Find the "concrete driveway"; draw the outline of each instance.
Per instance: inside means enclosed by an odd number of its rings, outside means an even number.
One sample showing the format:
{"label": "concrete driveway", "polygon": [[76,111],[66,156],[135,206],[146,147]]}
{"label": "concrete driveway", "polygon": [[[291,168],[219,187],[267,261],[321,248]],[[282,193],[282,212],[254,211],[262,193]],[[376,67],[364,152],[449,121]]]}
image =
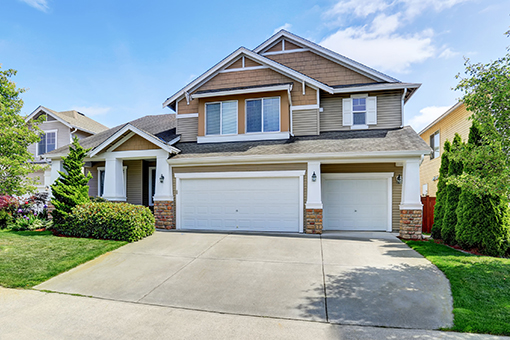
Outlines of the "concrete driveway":
{"label": "concrete driveway", "polygon": [[436,267],[390,234],[382,233],[346,233],[317,235],[270,235],[175,232],[157,232],[151,237],[123,247],[40,284],[35,289],[83,295],[142,304],[230,314],[346,324],[423,329],[434,329],[451,326],[452,322],[452,303],[448,280]]}

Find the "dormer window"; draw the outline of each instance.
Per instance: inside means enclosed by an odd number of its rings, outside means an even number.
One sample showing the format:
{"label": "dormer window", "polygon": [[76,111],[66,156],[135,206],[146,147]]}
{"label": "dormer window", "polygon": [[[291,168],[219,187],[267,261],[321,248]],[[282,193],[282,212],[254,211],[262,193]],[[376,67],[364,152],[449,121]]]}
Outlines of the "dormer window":
{"label": "dormer window", "polygon": [[41,139],[37,146],[37,155],[41,155],[52,151],[56,149],[56,139],[57,131],[46,131],[41,137]]}
{"label": "dormer window", "polygon": [[225,102],[208,103],[205,105],[206,117],[206,135],[226,135],[237,134],[237,111],[238,101],[223,101]]}
{"label": "dormer window", "polygon": [[272,132],[280,132],[280,97],[272,97],[274,98],[251,99],[246,101],[246,132],[249,133]]}

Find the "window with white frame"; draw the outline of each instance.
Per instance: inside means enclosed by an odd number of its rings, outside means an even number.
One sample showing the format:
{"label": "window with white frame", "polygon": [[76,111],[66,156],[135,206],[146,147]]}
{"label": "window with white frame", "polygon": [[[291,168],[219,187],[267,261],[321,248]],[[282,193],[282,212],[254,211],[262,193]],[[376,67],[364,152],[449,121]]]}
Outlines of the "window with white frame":
{"label": "window with white frame", "polygon": [[[105,176],[106,172],[105,171],[105,167],[98,167],[98,197],[102,197],[104,196],[105,184]],[[126,196],[127,192],[127,166],[123,166],[123,174],[124,192],[124,196]]]}
{"label": "window with white frame", "polygon": [[440,156],[440,135],[439,131],[436,131],[435,133],[430,136],[430,146],[432,150],[431,154],[430,155],[430,159],[432,159],[436,158]]}
{"label": "window with white frame", "polygon": [[246,100],[246,133],[269,132],[280,132],[280,97],[273,97],[271,98],[254,99]]}
{"label": "window with white frame", "polygon": [[237,111],[238,101],[223,101],[225,102],[206,103],[205,109],[206,113],[206,135],[226,135],[237,134],[237,129],[238,109]]}
{"label": "window with white frame", "polygon": [[57,146],[57,140],[56,142],[57,135],[57,131],[46,131],[41,137],[41,139],[37,146],[37,155],[41,155],[51,151],[55,150]]}
{"label": "window with white frame", "polygon": [[349,98],[344,98],[342,101],[342,108],[343,112],[342,116],[343,122],[343,126],[351,126],[352,129],[359,129],[368,128],[368,125],[377,125],[377,97],[372,97],[365,94],[353,95]]}

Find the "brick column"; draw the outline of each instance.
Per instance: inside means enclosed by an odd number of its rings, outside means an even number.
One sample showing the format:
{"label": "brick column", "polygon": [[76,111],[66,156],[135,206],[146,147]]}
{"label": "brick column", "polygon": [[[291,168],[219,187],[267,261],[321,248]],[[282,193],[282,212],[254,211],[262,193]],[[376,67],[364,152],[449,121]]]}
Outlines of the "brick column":
{"label": "brick column", "polygon": [[410,239],[414,240],[418,239],[422,239],[422,210],[400,210],[400,227],[399,236],[403,239]]}
{"label": "brick column", "polygon": [[47,206],[46,210],[47,208],[48,218],[49,220],[53,219],[52,213],[55,209],[55,206],[50,202],[52,201],[48,202]]}
{"label": "brick column", "polygon": [[321,209],[306,209],[306,220],[305,233],[310,234],[322,234],[322,229],[323,227],[322,222],[323,210]]}
{"label": "brick column", "polygon": [[156,228],[163,229],[176,229],[175,222],[175,218],[174,201],[154,201],[154,214],[156,221]]}

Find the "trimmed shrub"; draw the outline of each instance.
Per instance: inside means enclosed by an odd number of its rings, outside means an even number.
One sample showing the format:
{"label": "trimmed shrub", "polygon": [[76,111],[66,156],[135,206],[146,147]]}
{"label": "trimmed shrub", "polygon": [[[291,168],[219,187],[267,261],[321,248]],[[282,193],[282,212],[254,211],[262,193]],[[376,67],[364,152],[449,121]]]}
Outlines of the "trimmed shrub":
{"label": "trimmed shrub", "polygon": [[147,207],[123,203],[89,203],[76,206],[68,216],[64,224],[55,225],[55,232],[62,235],[80,237],[103,239],[119,240],[131,242],[139,240],[154,233],[155,229],[155,219],[152,213]]}
{"label": "trimmed shrub", "polygon": [[[457,208],[461,191],[461,188],[454,184],[447,184],[445,189],[446,197],[442,222],[441,235],[444,242],[450,245],[455,245],[457,242],[455,228],[457,224]],[[448,176],[457,176],[462,174],[463,170],[463,165],[461,161],[457,161],[450,158],[448,170]],[[459,134],[456,133],[452,144],[451,152],[454,153],[459,151],[462,145],[462,141]]]}
{"label": "trimmed shrub", "polygon": [[444,144],[443,150],[443,154],[441,156],[441,165],[440,165],[438,182],[437,186],[436,201],[434,208],[434,221],[431,234],[432,238],[437,239],[441,239],[442,222],[444,215],[444,208],[446,197],[446,178],[448,174],[449,162],[448,156],[451,147],[451,143],[447,140]]}

